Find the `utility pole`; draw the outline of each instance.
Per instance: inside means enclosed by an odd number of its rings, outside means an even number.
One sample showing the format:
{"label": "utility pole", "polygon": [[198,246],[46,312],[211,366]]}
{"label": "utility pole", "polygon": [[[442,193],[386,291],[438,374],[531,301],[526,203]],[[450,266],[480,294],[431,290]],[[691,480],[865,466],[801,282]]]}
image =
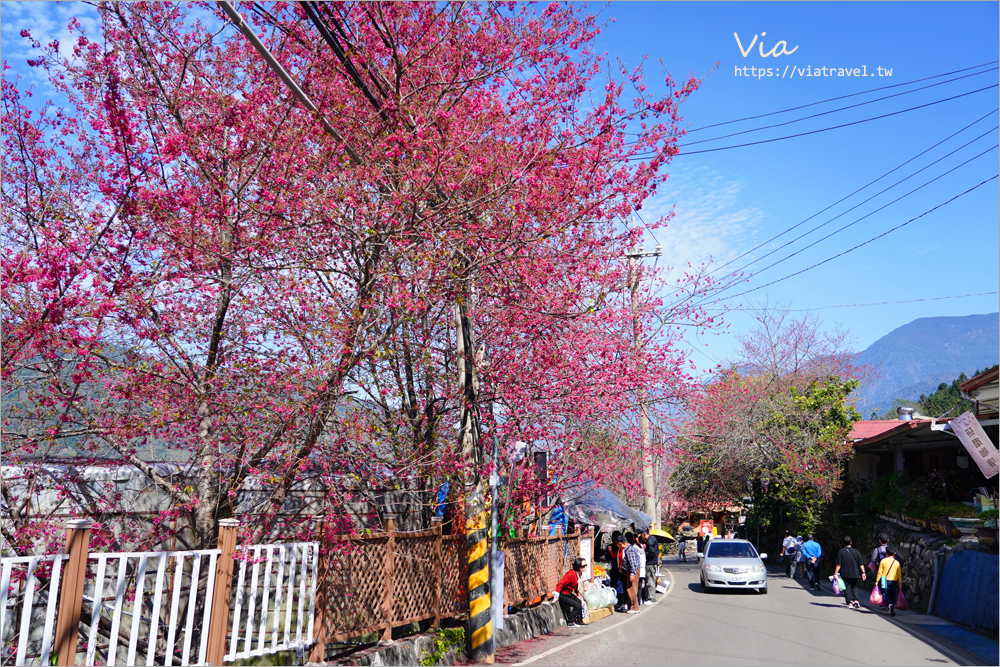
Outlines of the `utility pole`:
{"label": "utility pole", "polygon": [[[651,433],[648,412],[648,390],[644,383],[639,390],[640,435],[642,442],[643,485],[644,493],[644,512],[652,518],[653,528],[660,528],[659,513],[656,509],[656,488],[653,463]],[[633,341],[637,360],[642,361],[643,329],[638,310],[639,305],[638,292],[639,283],[638,276],[638,258],[657,257],[662,255],[661,246],[657,245],[654,251],[648,252],[637,248],[628,253],[629,267],[629,284],[633,317]]]}
{"label": "utility pole", "polygon": [[467,592],[469,608],[469,623],[467,635],[468,656],[476,664],[494,664],[494,649],[490,581],[490,552],[487,539],[487,514],[485,506],[485,486],[481,471],[485,460],[481,438],[478,408],[479,379],[477,369],[477,357],[473,334],[473,324],[468,312],[472,309],[473,292],[465,290],[455,308],[456,340],[456,361],[461,398],[461,415],[459,439],[463,460],[467,466],[464,479],[466,533],[466,554],[468,566]]}

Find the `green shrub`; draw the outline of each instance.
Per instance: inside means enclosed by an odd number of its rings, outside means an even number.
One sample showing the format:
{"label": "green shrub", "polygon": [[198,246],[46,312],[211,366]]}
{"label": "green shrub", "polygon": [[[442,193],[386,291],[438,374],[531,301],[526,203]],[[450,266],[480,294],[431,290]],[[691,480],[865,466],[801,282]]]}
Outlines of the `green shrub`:
{"label": "green shrub", "polygon": [[934,517],[976,518],[980,517],[973,507],[960,503],[939,503],[932,505],[928,508],[929,516]]}
{"label": "green shrub", "polygon": [[464,646],[465,642],[465,630],[462,626],[457,628],[447,628],[434,633],[434,651],[426,655],[421,661],[421,665],[428,666],[432,666],[438,664],[444,655],[453,648]]}
{"label": "green shrub", "polygon": [[910,516],[917,519],[928,519],[933,517],[929,510],[932,505],[932,501],[919,497],[910,497],[905,503],[904,512]]}
{"label": "green shrub", "polygon": [[863,514],[873,515],[883,511],[893,513],[902,511],[906,498],[905,494],[907,477],[903,471],[879,477],[859,498],[858,508]]}

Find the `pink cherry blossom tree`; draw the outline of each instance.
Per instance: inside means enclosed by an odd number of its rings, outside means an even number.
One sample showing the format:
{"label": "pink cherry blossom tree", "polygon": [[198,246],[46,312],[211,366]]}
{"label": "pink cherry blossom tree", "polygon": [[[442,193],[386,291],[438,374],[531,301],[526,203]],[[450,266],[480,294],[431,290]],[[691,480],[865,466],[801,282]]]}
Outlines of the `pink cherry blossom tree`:
{"label": "pink cherry blossom tree", "polygon": [[[597,477],[621,474],[588,460],[579,424],[629,412],[639,386],[672,401],[686,390],[675,333],[662,323],[705,323],[685,305],[670,310],[650,290],[636,313],[624,300],[623,256],[640,235],[619,223],[655,192],[676,149],[678,104],[698,86],[694,79],[651,96],[640,71],[609,67],[592,49],[597,23],[579,7],[410,3],[319,5],[240,5],[262,40],[317,106],[309,112],[213,4],[111,3],[100,5],[101,34],[79,34],[72,59],[60,58],[58,44],[39,44],[32,65],[48,76],[52,98],[39,104],[4,65],[3,302],[4,459],[28,463],[72,448],[87,461],[112,461],[138,469],[168,506],[153,532],[118,530],[119,548],[159,543],[173,531],[189,529],[196,547],[213,543],[216,519],[231,515],[239,493],[263,495],[252,531],[267,532],[304,478],[320,479],[332,513],[349,501],[361,483],[372,488],[407,480],[425,489],[461,469],[449,417],[458,407],[450,308],[475,293],[471,314],[483,345],[482,388],[495,410],[482,420],[508,447],[516,440],[547,444],[565,470],[593,470]],[[6,483],[4,537],[15,551],[33,549],[57,527],[32,514],[30,497],[13,497]],[[650,325],[641,365],[629,349],[636,316]],[[149,452],[169,452],[183,470],[168,476],[150,462]],[[86,512],[101,518],[129,509],[110,495]],[[676,288],[689,293],[711,287],[694,272]],[[24,485],[40,483],[26,465]]]}

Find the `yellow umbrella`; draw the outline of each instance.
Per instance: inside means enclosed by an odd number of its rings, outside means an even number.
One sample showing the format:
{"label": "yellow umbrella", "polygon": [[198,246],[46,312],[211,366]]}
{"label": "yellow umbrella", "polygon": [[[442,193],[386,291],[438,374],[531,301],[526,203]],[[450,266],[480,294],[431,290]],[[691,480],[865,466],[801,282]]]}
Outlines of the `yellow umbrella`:
{"label": "yellow umbrella", "polygon": [[668,541],[676,541],[670,534],[663,530],[654,528],[649,530],[649,534],[656,537],[659,542]]}

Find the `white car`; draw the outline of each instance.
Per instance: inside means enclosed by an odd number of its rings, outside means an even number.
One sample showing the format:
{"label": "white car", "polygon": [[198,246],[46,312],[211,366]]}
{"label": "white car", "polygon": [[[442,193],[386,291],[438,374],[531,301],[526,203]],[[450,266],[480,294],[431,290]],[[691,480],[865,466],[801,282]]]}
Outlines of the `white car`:
{"label": "white car", "polygon": [[699,553],[701,585],[706,594],[719,589],[755,589],[761,594],[767,594],[767,572],[762,560],[768,558],[766,553],[759,554],[749,541],[740,539],[711,539],[705,548],[705,553]]}

